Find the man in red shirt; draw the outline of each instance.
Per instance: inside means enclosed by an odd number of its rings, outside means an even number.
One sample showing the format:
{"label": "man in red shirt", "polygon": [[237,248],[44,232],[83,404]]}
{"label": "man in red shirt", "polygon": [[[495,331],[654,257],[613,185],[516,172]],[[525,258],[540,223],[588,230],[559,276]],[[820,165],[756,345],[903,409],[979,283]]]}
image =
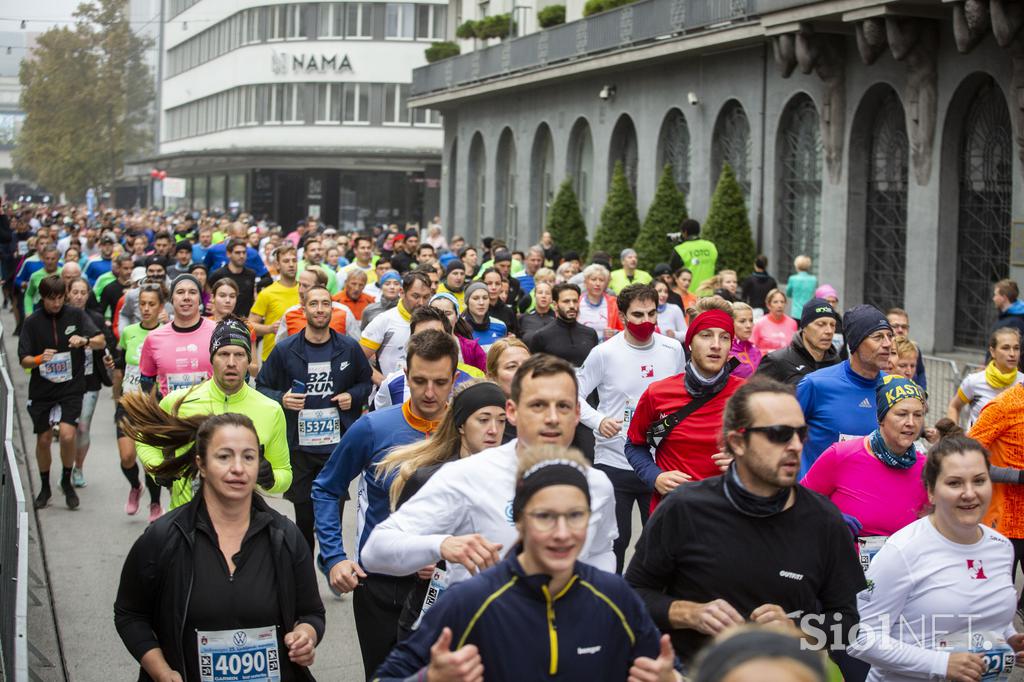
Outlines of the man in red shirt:
{"label": "man in red shirt", "polygon": [[[742,383],[742,379],[732,376],[729,356],[734,329],[731,311],[715,307],[696,316],[687,330],[685,342],[690,358],[683,373],[652,383],[640,397],[629,425],[625,454],[640,479],[655,491],[652,501],[652,511],[662,497],[684,482],[718,476],[722,472],[712,457],[720,451],[719,439],[726,402]],[[688,415],[679,412],[694,401],[700,401]]]}

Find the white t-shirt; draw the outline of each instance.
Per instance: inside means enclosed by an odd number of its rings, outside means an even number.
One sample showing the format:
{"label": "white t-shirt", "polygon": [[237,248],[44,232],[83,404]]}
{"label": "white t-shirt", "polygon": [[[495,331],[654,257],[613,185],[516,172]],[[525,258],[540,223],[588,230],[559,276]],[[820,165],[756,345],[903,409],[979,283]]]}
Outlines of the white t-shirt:
{"label": "white t-shirt", "polygon": [[858,609],[861,617],[858,637],[848,651],[851,655],[872,665],[868,682],[900,682],[945,675],[950,653],[937,650],[939,640],[949,633],[990,631],[1008,637],[1015,632],[1013,625],[1017,597],[1012,574],[1014,553],[1010,541],[994,530],[980,525],[984,537],[974,544],[964,545],[952,542],[936,530],[929,516],[907,526],[891,536],[874,557],[866,574],[868,587],[858,595]]}
{"label": "white t-shirt", "polygon": [[[684,372],[685,358],[682,346],[677,340],[655,333],[648,347],[638,349],[626,342],[625,334],[618,334],[592,350],[581,368],[577,369],[580,391],[581,422],[595,431],[595,463],[626,470],[633,470],[624,454],[625,438],[629,426],[628,419],[641,396],[651,383]],[[603,437],[596,431],[604,418],[622,419],[623,424],[619,434],[610,438]],[[599,405],[596,410],[586,403],[586,398],[595,388],[599,392]]]}
{"label": "white t-shirt", "polygon": [[664,311],[658,311],[658,325],[663,334],[670,330],[674,333],[673,338],[680,340],[684,339],[687,331],[687,326],[684,314],[677,304],[667,303]]}
{"label": "white t-shirt", "polygon": [[598,335],[599,340],[603,342],[605,330],[609,324],[609,306],[608,301],[603,295],[597,306],[591,303],[585,291],[579,299],[578,323],[582,324],[593,329]]}
{"label": "white t-shirt", "polygon": [[399,304],[374,318],[371,322],[362,332],[360,343],[365,347],[376,352],[379,366],[382,373],[386,376],[398,369],[402,369],[406,351],[406,344],[410,338],[409,316],[400,301]]}
{"label": "white t-shirt", "polygon": [[[1008,388],[995,388],[987,382],[984,370],[967,375],[964,379],[958,389],[957,394],[960,399],[970,407],[969,420],[969,425],[973,425],[983,408],[992,400]],[[1018,371],[1014,384],[1024,383],[1024,374]]]}

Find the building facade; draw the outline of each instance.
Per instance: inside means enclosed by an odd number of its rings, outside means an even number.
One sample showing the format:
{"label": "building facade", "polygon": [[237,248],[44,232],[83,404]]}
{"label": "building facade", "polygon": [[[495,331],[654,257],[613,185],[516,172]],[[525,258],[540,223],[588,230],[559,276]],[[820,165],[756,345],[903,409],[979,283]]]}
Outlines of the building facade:
{"label": "building facade", "polygon": [[643,218],[662,168],[669,162],[692,216],[703,220],[724,161],[733,167],[747,197],[754,236],[779,281],[790,275],[795,255],[810,254],[820,282],[836,286],[844,308],[859,302],[909,310],[915,339],[928,351],[983,348],[993,316],[992,283],[1005,276],[1024,277],[1024,58],[1021,19],[1005,11],[1000,0],[906,3],[865,0],[643,0],[629,5],[432,64],[414,72],[412,104],[441,110],[445,129],[442,210],[446,223],[471,236],[499,235],[522,247],[537,240],[558,183],[571,177],[591,234],[596,228],[615,162],[623,161]]}
{"label": "building facade", "polygon": [[428,109],[410,112],[407,104],[412,67],[425,64],[424,49],[449,33],[445,0],[407,2],[294,2],[218,0],[167,0],[161,34],[159,154],[143,162],[187,180],[187,197],[167,200],[170,207],[217,210],[242,209],[289,227],[309,215],[345,229],[361,229],[380,223],[430,220],[438,211],[441,129],[439,114]]}

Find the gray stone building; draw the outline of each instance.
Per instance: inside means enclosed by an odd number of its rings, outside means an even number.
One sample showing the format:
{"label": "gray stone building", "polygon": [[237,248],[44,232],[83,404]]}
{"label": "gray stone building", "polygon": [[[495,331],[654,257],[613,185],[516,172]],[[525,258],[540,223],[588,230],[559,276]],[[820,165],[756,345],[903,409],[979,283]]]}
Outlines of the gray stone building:
{"label": "gray stone building", "polygon": [[692,216],[703,219],[724,160],[734,166],[748,199],[752,229],[774,275],[784,282],[798,253],[811,255],[820,282],[835,285],[844,307],[864,301],[883,307],[903,306],[911,313],[915,337],[927,351],[980,348],[993,316],[991,283],[1005,276],[1024,277],[1024,33],[1021,19],[1006,0],[895,2],[852,0],[641,0],[636,3],[416,69],[410,104],[441,110],[444,124],[442,214],[450,228],[471,238],[499,234],[522,248],[537,239],[558,183],[571,176],[592,234],[596,226],[616,159],[624,161],[643,218],[664,164],[671,162]]}

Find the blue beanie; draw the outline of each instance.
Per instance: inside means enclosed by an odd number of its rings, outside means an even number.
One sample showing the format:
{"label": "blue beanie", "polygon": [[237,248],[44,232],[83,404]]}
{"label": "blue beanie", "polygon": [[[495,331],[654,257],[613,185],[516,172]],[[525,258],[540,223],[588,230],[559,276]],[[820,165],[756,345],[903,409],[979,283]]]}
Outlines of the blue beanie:
{"label": "blue beanie", "polygon": [[885,329],[892,331],[891,325],[883,313],[874,306],[867,304],[860,304],[846,311],[843,317],[843,332],[850,352],[854,352],[864,339],[880,329]]}
{"label": "blue beanie", "polygon": [[390,280],[396,281],[400,283],[402,282],[402,277],[397,271],[393,270],[389,270],[380,276],[378,284],[382,284]]}

